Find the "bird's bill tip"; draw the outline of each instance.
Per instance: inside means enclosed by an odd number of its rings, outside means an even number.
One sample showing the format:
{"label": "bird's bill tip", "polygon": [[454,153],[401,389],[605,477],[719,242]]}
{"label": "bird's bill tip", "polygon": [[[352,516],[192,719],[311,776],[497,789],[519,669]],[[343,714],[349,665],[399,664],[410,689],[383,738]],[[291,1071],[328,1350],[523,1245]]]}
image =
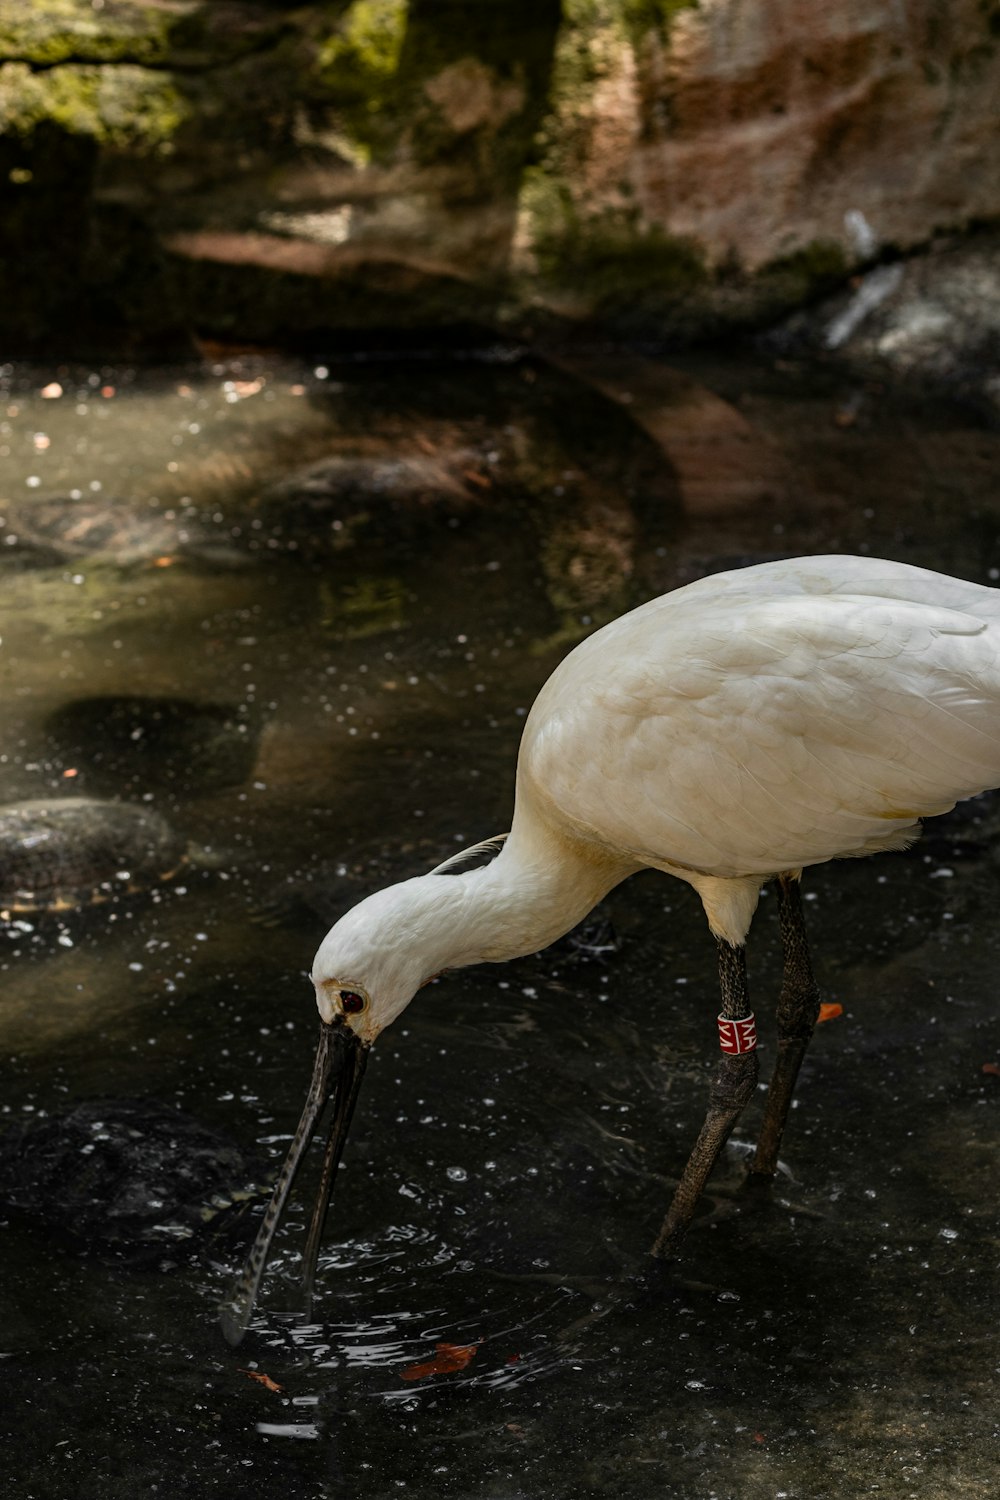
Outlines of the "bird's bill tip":
{"label": "bird's bill tip", "polygon": [[[362,1048],[344,1025],[321,1023],[312,1077],[303,1111],[253,1245],[232,1291],[219,1309],[219,1322],[226,1341],[234,1347],[240,1343],[250,1323],[261,1278],[269,1256],[272,1240],[282,1218],[287,1198],[334,1083],[338,1102],[346,1087],[355,1099],[360,1080],[356,1055]],[[340,1122],[338,1159],[346,1134],[346,1122]],[[342,1114],[340,1107],[335,1109],[332,1138]],[[328,1170],[324,1162],[324,1182]]]}
{"label": "bird's bill tip", "polygon": [[228,1346],[235,1348],[241,1344],[246,1333],[252,1313],[252,1304],[240,1307],[235,1296],[219,1306],[219,1327]]}

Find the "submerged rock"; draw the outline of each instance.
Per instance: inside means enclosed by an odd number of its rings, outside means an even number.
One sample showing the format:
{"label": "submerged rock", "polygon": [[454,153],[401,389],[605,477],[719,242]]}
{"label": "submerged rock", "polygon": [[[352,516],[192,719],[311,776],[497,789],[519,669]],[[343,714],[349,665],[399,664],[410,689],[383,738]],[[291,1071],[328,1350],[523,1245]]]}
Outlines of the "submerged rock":
{"label": "submerged rock", "polygon": [[143,806],[88,798],[36,799],[0,807],[0,913],[62,911],[102,903],[119,894],[142,891],[172,876],[186,859],[186,845],[162,817]]}
{"label": "submerged rock", "polygon": [[0,1137],[0,1202],[79,1238],[105,1245],[174,1245],[221,1226],[221,1215],[229,1224],[262,1189],[257,1184],[263,1168],[232,1142],[180,1110],[149,1098],[83,1101],[64,1114],[15,1126]]}
{"label": "submerged rock", "polygon": [[44,565],[70,561],[86,556],[107,555],[123,565],[175,552],[178,544],[178,527],[157,510],[147,505],[130,505],[122,501],[77,499],[71,496],[53,496],[41,500],[7,506],[3,522],[5,547],[16,553],[28,553],[35,561]]}
{"label": "submerged rock", "polygon": [[251,775],[257,755],[259,727],[245,706],[198,702],[177,697],[146,695],[100,695],[68,702],[52,713],[45,725],[57,755],[80,767],[85,786],[127,792],[164,788],[199,795],[243,783]]}
{"label": "submerged rock", "polygon": [[181,559],[217,568],[239,567],[243,557],[224,528],[190,509],[163,509],[155,500],[135,501],[114,498],[93,500],[66,495],[57,495],[5,505],[0,524],[4,560],[23,566],[54,566],[86,559],[106,561],[120,567],[173,563]]}

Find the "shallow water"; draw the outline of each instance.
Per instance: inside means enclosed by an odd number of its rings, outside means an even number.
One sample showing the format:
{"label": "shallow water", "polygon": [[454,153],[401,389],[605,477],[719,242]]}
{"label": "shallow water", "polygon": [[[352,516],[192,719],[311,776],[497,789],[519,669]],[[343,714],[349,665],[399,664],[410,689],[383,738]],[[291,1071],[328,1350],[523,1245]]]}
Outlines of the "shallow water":
{"label": "shallow water", "polygon": [[[431,985],[375,1050],[320,1264],[312,1324],[296,1321],[296,1271],[308,1210],[308,1182],[296,1192],[244,1347],[227,1350],[214,1318],[246,1243],[218,1238],[141,1261],[6,1214],[0,1345],[7,1474],[20,1500],[164,1492],[241,1497],[460,1496],[488,1500],[621,1494],[702,1500],[992,1494],[996,1469],[997,1075],[992,998],[999,943],[991,837],[997,813],[987,801],[935,828],[914,852],[814,872],[806,890],[818,971],[845,1014],[821,1027],[805,1065],[775,1192],[761,1202],[741,1182],[758,1112],[747,1110],[675,1271],[649,1285],[646,1254],[700,1121],[714,1044],[714,951],[692,893],[664,877],[640,876],[608,898],[618,948],[593,960],[564,947],[497,969],[474,969]],[[1,1120],[60,1111],[79,1098],[155,1095],[280,1163],[308,1081],[316,1021],[306,970],[328,922],[355,898],[507,826],[514,755],[524,712],[552,664],[598,620],[720,563],[796,550],[871,550],[987,580],[1000,561],[994,493],[998,440],[957,413],[738,359],[690,361],[688,373],[731,402],[804,476],[801,496],[756,515],[686,516],[670,461],[614,407],[540,362],[493,360],[317,369],[263,359],[156,373],[9,370],[4,394],[0,512],[30,525],[32,504],[108,499],[115,546],[2,544],[0,800],[104,792],[94,743],[57,735],[58,710],[98,695],[165,695],[227,705],[258,747],[250,775],[219,785],[152,762],[128,781],[191,841],[187,869],[154,890],[3,930]],[[314,546],[315,520],[283,519],[269,497],[285,475],[331,457],[379,470]],[[774,902],[766,897],[753,932],[750,973],[762,1019],[779,980]],[[473,1351],[460,1370],[427,1372],[440,1342]],[[437,478],[413,480],[421,453]]]}

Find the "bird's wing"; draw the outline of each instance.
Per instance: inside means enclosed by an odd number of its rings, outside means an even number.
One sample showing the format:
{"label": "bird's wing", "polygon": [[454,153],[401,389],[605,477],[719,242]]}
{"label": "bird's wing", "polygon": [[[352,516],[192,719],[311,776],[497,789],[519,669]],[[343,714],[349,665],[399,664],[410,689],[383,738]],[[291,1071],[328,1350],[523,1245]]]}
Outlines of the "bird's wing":
{"label": "bird's wing", "polygon": [[715,875],[764,874],[903,842],[918,820],[1000,781],[1000,625],[936,604],[842,595],[730,601],[630,616],[586,642],[553,674],[528,718],[519,766],[519,793],[542,814],[651,864],[667,862]]}

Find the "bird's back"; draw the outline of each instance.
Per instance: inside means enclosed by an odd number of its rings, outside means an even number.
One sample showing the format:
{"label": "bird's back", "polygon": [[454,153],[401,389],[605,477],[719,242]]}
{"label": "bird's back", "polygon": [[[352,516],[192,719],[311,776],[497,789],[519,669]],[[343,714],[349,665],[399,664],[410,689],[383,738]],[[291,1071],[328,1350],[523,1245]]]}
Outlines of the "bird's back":
{"label": "bird's back", "polygon": [[762,875],[908,842],[919,819],[1000,782],[1000,592],[905,565],[866,558],[831,556],[765,564],[707,578],[650,602],[600,630],[569,655],[543,687],[526,724],[519,761],[516,821],[539,820],[626,854],[638,864],[673,866],[719,876]]}

